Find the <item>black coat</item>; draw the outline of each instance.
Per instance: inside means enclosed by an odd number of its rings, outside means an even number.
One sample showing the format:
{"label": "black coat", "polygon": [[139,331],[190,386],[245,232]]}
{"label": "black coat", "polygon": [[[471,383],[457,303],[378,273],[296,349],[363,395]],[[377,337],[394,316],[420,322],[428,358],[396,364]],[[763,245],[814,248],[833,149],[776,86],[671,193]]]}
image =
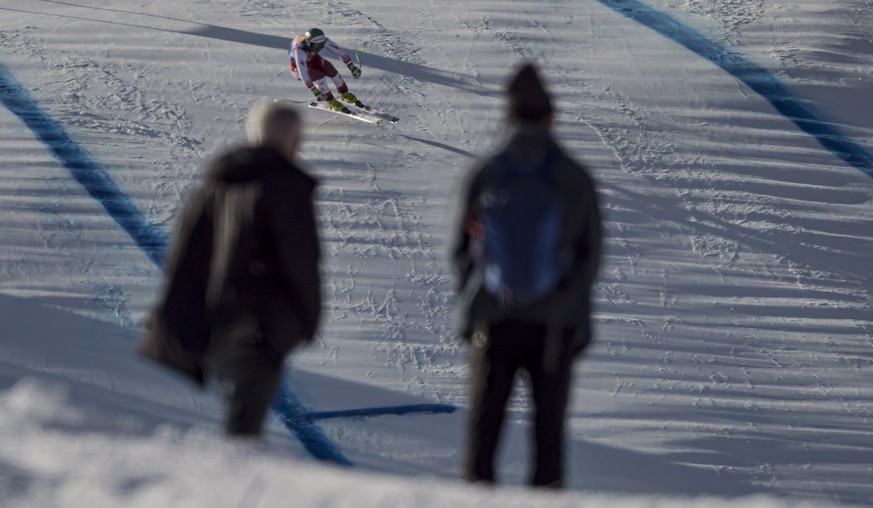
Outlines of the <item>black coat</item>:
{"label": "black coat", "polygon": [[192,195],[181,216],[166,263],[163,291],[150,316],[147,332],[139,347],[140,354],[176,370],[203,384],[203,358],[209,350],[231,341],[240,340],[261,344],[279,361],[295,346],[312,340],[319,324],[322,305],[319,244],[313,198],[317,182],[270,148],[238,148],[219,157],[207,166],[203,186]]}

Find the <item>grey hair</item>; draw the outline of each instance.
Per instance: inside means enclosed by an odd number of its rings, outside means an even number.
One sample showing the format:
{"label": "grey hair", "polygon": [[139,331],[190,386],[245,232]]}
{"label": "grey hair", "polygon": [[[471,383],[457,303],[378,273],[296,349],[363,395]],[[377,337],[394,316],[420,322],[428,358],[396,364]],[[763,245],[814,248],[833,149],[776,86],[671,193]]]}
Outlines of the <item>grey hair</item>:
{"label": "grey hair", "polygon": [[270,146],[277,149],[281,149],[291,143],[297,144],[300,140],[301,130],[301,118],[296,109],[290,104],[266,100],[255,105],[249,113],[246,123],[246,134],[249,145],[254,146]]}

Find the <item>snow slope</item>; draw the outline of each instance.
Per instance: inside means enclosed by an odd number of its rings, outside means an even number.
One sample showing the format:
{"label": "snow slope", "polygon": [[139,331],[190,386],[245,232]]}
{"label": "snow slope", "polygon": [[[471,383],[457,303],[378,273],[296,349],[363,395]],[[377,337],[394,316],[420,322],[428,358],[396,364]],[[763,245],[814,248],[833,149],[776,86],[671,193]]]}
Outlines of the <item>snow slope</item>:
{"label": "snow slope", "polygon": [[[15,506],[148,506],[267,505],[332,506],[560,505],[725,506],[873,503],[871,424],[873,320],[870,256],[873,234],[873,138],[873,3],[867,0],[764,0],[432,1],[344,0],[294,4],[272,0],[158,0],[138,5],[118,1],[0,0],[0,65],[49,120],[32,124],[5,101],[0,116],[0,497]],[[397,125],[371,126],[308,110],[305,161],[322,182],[319,209],[326,252],[328,318],[317,343],[289,360],[287,388],[309,412],[436,403],[458,406],[456,413],[321,419],[313,424],[355,467],[324,467],[276,420],[261,448],[227,444],[219,438],[220,408],[212,391],[202,393],[133,356],[138,324],[154,298],[161,273],[136,233],[152,239],[169,230],[205,159],[242,138],[242,122],[250,106],[267,97],[308,97],[286,68],[288,37],[316,25],[361,57],[364,78],[349,83],[360,97],[401,117]],[[510,488],[493,491],[468,488],[455,480],[465,416],[466,353],[453,334],[451,285],[444,256],[455,183],[473,156],[494,147],[501,133],[501,83],[522,57],[538,60],[559,103],[558,135],[566,149],[592,167],[606,218],[607,248],[597,292],[597,344],[577,368],[568,426],[569,494],[550,496]],[[499,471],[505,484],[523,485],[527,458],[527,407],[522,382],[513,405]],[[83,174],[63,161],[44,134],[61,130],[89,163]],[[119,196],[139,222],[118,221]],[[95,173],[114,199],[94,198]]]}

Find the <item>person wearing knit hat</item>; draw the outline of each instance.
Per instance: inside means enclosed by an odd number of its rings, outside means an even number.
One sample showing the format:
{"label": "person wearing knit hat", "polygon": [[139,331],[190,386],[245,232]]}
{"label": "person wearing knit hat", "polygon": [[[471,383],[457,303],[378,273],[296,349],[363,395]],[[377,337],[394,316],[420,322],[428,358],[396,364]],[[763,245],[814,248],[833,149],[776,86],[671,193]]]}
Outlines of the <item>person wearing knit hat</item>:
{"label": "person wearing knit hat", "polygon": [[[564,422],[571,388],[573,363],[591,342],[591,291],[600,263],[602,224],[594,183],[587,170],[564,152],[552,136],[555,106],[533,62],[523,62],[506,83],[507,140],[492,155],[476,162],[462,178],[459,188],[460,201],[453,224],[450,262],[458,290],[459,335],[470,345],[470,385],[469,418],[461,473],[468,482],[496,483],[495,458],[506,408],[517,372],[527,371],[534,406],[532,468],[529,481],[532,486],[558,488],[564,485]],[[546,196],[553,202],[528,209],[559,210],[554,214],[542,214],[553,222],[528,220],[536,212],[504,213],[501,220],[493,209],[499,206],[523,210],[524,194]],[[530,292],[508,277],[523,263],[533,266],[517,280],[528,280]],[[499,266],[500,261],[514,256],[521,261]],[[501,233],[514,239],[502,242]],[[512,188],[511,181],[525,182]]]}
{"label": "person wearing knit hat", "polygon": [[507,95],[508,119],[518,122],[523,121],[536,122],[553,118],[554,108],[551,97],[542,84],[535,66],[533,63],[528,62],[523,64],[508,82],[507,89]]}

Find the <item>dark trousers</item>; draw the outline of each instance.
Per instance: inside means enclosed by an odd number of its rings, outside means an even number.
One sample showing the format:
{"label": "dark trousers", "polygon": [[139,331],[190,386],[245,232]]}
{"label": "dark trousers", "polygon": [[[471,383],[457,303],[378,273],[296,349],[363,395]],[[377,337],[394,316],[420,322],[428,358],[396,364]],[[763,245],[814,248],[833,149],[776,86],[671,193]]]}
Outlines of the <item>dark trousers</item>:
{"label": "dark trousers", "polygon": [[229,436],[246,437],[255,437],[260,436],[266,414],[277,391],[281,375],[281,361],[267,351],[262,343],[255,343],[244,341],[235,341],[210,354],[210,369],[217,381],[219,391],[225,405],[225,431]]}
{"label": "dark trousers", "polygon": [[564,422],[569,395],[573,357],[569,347],[573,333],[569,330],[562,335],[561,353],[555,369],[546,369],[544,358],[546,330],[544,326],[517,322],[493,324],[484,338],[479,333],[472,340],[470,409],[466,451],[461,472],[467,481],[494,483],[495,479],[494,461],[505,416],[505,411],[516,373],[523,368],[529,375],[534,408],[533,468],[530,485],[559,488],[563,485],[563,446]]}

